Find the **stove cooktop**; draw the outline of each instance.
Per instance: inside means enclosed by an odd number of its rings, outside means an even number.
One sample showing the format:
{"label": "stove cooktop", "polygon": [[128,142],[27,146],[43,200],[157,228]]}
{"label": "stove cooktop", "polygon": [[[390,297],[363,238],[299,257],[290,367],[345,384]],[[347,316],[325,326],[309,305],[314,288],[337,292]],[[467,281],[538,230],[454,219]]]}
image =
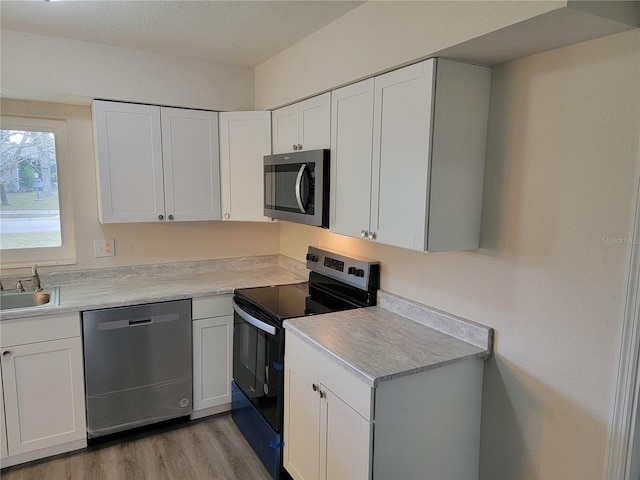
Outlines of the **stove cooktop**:
{"label": "stove cooktop", "polygon": [[346,310],[375,305],[377,291],[379,287],[379,276],[380,264],[376,261],[310,246],[306,257],[309,274],[309,281],[305,283],[239,289],[235,290],[235,300],[246,307],[269,317],[272,322],[280,326],[285,319]]}
{"label": "stove cooktop", "polygon": [[280,324],[286,319],[358,308],[360,305],[334,296],[315,287],[308,282],[304,283],[243,289],[238,289],[235,293],[236,299],[247,302],[270,316]]}

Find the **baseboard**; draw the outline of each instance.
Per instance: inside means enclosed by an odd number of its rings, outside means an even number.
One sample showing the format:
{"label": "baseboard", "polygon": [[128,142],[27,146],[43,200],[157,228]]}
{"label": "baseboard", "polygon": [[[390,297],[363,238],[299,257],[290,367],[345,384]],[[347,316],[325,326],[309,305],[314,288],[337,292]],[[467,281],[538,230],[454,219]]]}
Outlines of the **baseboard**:
{"label": "baseboard", "polygon": [[69,442],[63,444],[45,448],[0,459],[0,468],[5,468],[32,461],[69,452],[71,451],[83,449],[87,446],[87,438]]}
{"label": "baseboard", "polygon": [[199,410],[197,411],[193,411],[190,416],[190,420],[194,420],[217,414],[226,412],[231,410],[231,403],[224,404]]}

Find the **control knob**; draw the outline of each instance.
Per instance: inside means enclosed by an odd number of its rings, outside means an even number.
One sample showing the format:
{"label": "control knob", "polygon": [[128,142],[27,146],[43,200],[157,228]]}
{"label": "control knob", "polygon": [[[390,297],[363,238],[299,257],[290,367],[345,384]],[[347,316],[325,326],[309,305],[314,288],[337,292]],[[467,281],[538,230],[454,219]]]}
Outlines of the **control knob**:
{"label": "control knob", "polygon": [[312,262],[316,262],[318,261],[318,257],[317,255],[308,253],[306,256],[306,260]]}

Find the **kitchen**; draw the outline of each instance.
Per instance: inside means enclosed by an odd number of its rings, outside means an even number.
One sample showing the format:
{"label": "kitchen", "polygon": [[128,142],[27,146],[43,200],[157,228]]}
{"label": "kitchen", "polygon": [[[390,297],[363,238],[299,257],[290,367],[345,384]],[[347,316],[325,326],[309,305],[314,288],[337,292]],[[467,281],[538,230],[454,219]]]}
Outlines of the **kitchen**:
{"label": "kitchen", "polygon": [[[13,31],[2,31],[2,113],[67,119],[77,263],[74,267],[41,267],[43,272],[269,255],[281,255],[303,262],[308,244],[324,246],[382,260],[381,289],[495,328],[494,357],[485,364],[480,465],[481,478],[601,478],[605,467],[623,323],[625,289],[630,243],[604,243],[603,238],[631,238],[638,135],[638,29],[495,65],[493,69],[481,247],[478,251],[426,254],[334,235],[327,231],[285,222],[260,224],[239,222],[99,225],[98,221],[91,110],[78,96],[218,110],[271,109],[418,59],[519,22],[563,10],[556,5],[539,2],[510,2],[501,7],[470,3],[415,2],[401,7],[383,2],[367,2],[318,32],[255,68],[244,68],[173,56]],[[116,257],[94,258],[92,240],[99,238],[116,239]],[[353,46],[348,41],[355,30],[367,41]],[[424,18],[431,18],[438,28],[424,29]],[[42,77],[41,69],[66,75]],[[49,103],[18,100],[25,98],[58,102]]]}

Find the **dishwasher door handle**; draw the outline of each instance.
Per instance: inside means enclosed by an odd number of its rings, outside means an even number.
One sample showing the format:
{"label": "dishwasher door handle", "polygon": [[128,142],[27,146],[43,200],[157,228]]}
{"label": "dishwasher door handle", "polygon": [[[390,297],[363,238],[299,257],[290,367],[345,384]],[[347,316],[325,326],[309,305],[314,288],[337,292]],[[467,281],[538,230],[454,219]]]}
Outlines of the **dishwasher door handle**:
{"label": "dishwasher door handle", "polygon": [[104,321],[98,324],[98,330],[102,331],[146,325],[179,320],[181,316],[177,313],[171,313],[169,314],[156,315],[149,317],[133,318],[120,320]]}
{"label": "dishwasher door handle", "polygon": [[133,326],[152,323],[152,318],[146,318],[144,319],[130,319],[128,322],[129,326]]}

